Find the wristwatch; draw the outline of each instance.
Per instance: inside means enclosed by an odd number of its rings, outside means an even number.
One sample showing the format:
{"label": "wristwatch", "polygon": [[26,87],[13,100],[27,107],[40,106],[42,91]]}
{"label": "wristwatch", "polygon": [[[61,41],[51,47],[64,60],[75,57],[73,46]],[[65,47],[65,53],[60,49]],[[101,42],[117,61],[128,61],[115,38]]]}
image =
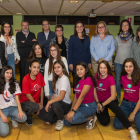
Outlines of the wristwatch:
{"label": "wristwatch", "polygon": [[70,110],[76,113],[76,111],[74,109]]}

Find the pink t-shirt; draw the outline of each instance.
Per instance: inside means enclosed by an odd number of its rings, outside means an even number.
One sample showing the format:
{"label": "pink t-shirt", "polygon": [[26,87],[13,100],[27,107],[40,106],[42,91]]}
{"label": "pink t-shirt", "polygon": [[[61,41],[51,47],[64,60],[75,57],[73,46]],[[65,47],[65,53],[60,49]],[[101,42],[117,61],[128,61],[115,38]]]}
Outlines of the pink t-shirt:
{"label": "pink t-shirt", "polygon": [[121,77],[121,85],[123,85],[124,91],[124,98],[132,102],[138,102],[139,98],[139,94],[140,82],[139,82],[137,86],[133,86],[130,78],[129,80],[127,77],[127,75],[125,75]]}
{"label": "pink t-shirt", "polygon": [[91,103],[95,101],[94,96],[94,86],[92,81],[90,77],[85,78],[87,79],[79,80],[79,82],[74,89],[74,90],[76,94],[76,98],[78,99],[80,95],[84,85],[90,85],[91,87],[89,91],[84,98],[82,102],[84,104]]}
{"label": "pink t-shirt", "polygon": [[[113,76],[108,75],[105,79],[101,79],[99,74],[99,80],[97,82],[97,88],[96,86],[97,94],[99,102],[103,102],[107,100],[111,95],[111,91],[110,87],[114,85],[115,85],[115,81]],[[96,73],[95,76],[95,80],[97,76],[97,75]]]}

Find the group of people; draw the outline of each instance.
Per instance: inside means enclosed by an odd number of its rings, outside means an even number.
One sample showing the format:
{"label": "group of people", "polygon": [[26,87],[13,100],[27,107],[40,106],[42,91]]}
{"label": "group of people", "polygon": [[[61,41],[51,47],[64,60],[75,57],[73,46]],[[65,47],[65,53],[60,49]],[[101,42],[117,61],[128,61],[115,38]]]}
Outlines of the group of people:
{"label": "group of people", "polygon": [[[49,30],[50,26],[49,22],[47,20],[43,20],[42,24],[43,32],[38,33],[37,40],[34,34],[29,31],[29,25],[27,21],[22,21],[21,25],[22,31],[17,33],[16,38],[13,36],[12,25],[8,22],[4,22],[1,27],[0,46],[0,64],[1,68],[0,83],[0,136],[4,137],[8,135],[9,131],[7,116],[9,116],[13,127],[18,127],[18,122],[25,122],[29,126],[33,125],[32,118],[32,114],[36,114],[41,119],[46,122],[47,125],[51,125],[56,122],[55,130],[62,130],[64,125],[70,126],[87,122],[86,129],[91,130],[94,126],[97,118],[102,125],[105,126],[109,124],[110,120],[108,108],[112,110],[116,116],[112,125],[117,129],[126,128],[130,131],[131,140],[137,140],[137,136],[130,122],[131,121],[135,121],[136,129],[140,134],[140,125],[139,121],[140,115],[140,64],[139,50],[140,44],[140,26],[137,30],[136,37],[134,35],[131,25],[128,20],[123,20],[121,23],[119,33],[115,38],[110,34],[104,21],[99,21],[96,27],[95,33],[91,39],[91,42],[85,31],[84,25],[80,20],[75,24],[74,31],[74,35],[70,36],[69,40],[63,36],[63,25],[56,25],[55,29],[55,33]],[[69,76],[69,71],[72,72],[73,78],[73,87],[75,95],[72,104],[70,97],[72,85]],[[20,78],[20,86],[15,77],[15,64],[19,64]],[[116,83],[112,73],[112,58],[116,50],[116,56],[114,62],[116,77]],[[118,103],[120,102],[121,84],[124,89],[124,98],[119,108]],[[94,77],[90,70],[92,68],[94,75]],[[22,87],[22,93],[20,90]]]}

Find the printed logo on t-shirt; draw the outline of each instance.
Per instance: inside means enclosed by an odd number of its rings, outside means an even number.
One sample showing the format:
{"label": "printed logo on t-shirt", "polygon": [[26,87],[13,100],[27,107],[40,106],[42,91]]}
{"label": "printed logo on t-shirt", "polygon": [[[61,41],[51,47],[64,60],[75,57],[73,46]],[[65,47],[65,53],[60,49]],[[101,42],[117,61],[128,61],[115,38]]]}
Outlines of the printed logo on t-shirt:
{"label": "printed logo on t-shirt", "polygon": [[31,88],[31,91],[38,91],[39,89],[40,87],[41,89],[41,86],[37,84],[35,84],[32,90]]}
{"label": "printed logo on t-shirt", "polygon": [[14,95],[9,97],[8,96],[7,91],[5,94],[1,94],[3,95],[3,100],[4,98],[5,102],[10,102],[13,97],[14,99]]}
{"label": "printed logo on t-shirt", "polygon": [[130,88],[133,86],[130,84],[128,84],[127,87]]}
{"label": "printed logo on t-shirt", "polygon": [[100,82],[99,87],[102,87],[104,85],[101,83]]}
{"label": "printed logo on t-shirt", "polygon": [[78,89],[80,85],[79,84],[75,87]]}

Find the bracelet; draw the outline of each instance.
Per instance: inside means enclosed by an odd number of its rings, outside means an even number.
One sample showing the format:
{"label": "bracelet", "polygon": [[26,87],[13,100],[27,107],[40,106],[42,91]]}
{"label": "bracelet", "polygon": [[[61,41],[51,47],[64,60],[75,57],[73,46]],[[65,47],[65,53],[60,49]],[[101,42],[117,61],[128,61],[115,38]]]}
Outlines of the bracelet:
{"label": "bracelet", "polygon": [[102,103],[99,103],[103,106],[101,107],[104,107]]}
{"label": "bracelet", "polygon": [[76,111],[74,109],[70,110],[76,113]]}
{"label": "bracelet", "polygon": [[100,102],[98,101],[95,103],[98,104]]}

